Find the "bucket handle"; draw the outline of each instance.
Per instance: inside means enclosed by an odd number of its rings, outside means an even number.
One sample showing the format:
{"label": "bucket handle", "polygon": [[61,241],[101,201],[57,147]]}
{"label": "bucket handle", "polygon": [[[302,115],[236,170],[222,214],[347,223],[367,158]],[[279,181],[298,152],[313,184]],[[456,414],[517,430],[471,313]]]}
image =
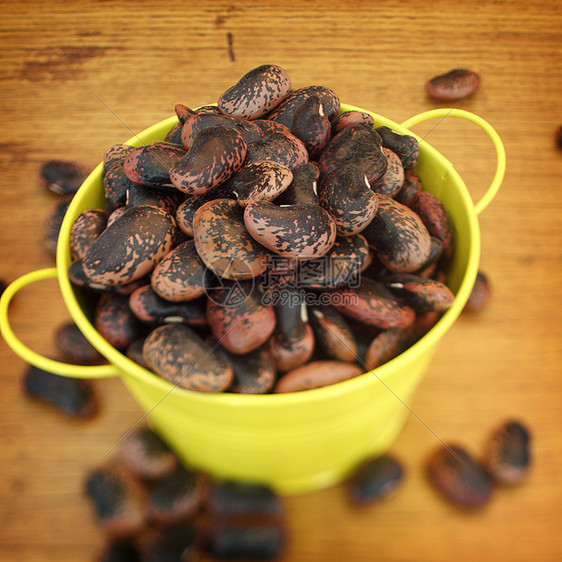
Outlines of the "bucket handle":
{"label": "bucket handle", "polygon": [[400,124],[407,129],[414,125],[433,118],[458,117],[472,122],[479,126],[491,139],[496,151],[497,161],[497,165],[495,174],[490,185],[485,193],[475,205],[475,211],[478,216],[489,204],[492,201],[500,187],[505,173],[506,163],[506,156],[504,146],[498,134],[495,130],[487,121],[475,114],[468,111],[454,108],[439,108],[420,113],[412,117]]}
{"label": "bucket handle", "polygon": [[0,299],[0,331],[7,344],[17,355],[28,363],[36,367],[55,374],[74,378],[93,379],[111,377],[120,375],[120,371],[113,365],[106,365],[86,366],[63,363],[43,356],[30,349],[17,338],[10,325],[8,314],[9,305],[15,294],[28,285],[34,282],[57,277],[57,269],[53,267],[34,271],[20,277],[11,283],[5,290]]}

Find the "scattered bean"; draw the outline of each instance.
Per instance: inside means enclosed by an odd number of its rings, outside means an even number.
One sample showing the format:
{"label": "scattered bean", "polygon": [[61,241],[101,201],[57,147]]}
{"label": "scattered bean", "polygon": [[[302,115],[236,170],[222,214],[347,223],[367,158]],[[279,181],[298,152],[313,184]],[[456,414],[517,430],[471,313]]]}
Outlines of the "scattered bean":
{"label": "scattered bean", "polygon": [[97,351],[83,334],[74,322],[67,322],[58,327],[55,333],[54,340],[56,349],[62,356],[64,360],[77,364],[86,365],[105,362],[105,358]]}
{"label": "scattered bean", "polygon": [[85,487],[86,493],[92,502],[97,523],[108,536],[114,538],[128,537],[133,536],[143,529],[146,517],[143,502],[144,492],[133,478],[117,465],[113,466],[109,465],[91,471],[86,478]]}
{"label": "scattered bean", "polygon": [[31,398],[53,406],[67,416],[78,418],[91,418],[97,411],[97,403],[93,389],[89,382],[81,379],[59,376],[30,365],[26,370],[23,377],[23,388],[25,395]]}
{"label": "scattered bean", "polygon": [[50,190],[58,195],[66,195],[76,193],[90,172],[84,165],[74,161],[64,160],[50,160],[43,163],[39,170],[39,176],[42,184]]}
{"label": "scattered bean", "polygon": [[492,287],[488,276],[482,271],[478,271],[475,283],[463,310],[463,312],[474,312],[479,311],[485,308],[491,295]]}
{"label": "scattered bean", "polygon": [[150,490],[148,500],[148,515],[152,522],[167,525],[177,523],[194,515],[200,504],[202,495],[202,489],[200,479],[197,473],[182,466],[178,466],[173,472],[160,479]]}
{"label": "scattered bean", "polygon": [[484,464],[496,482],[505,485],[511,485],[518,484],[526,478],[531,462],[530,444],[531,440],[530,433],[525,424],[518,420],[507,420],[493,430],[486,446]]}
{"label": "scattered bean", "polygon": [[172,473],[177,467],[179,463],[178,457],[168,446],[157,433],[148,427],[140,427],[127,434],[120,443],[119,452],[120,459],[129,470],[142,479],[152,480],[161,479]]}
{"label": "scattered bean", "polygon": [[428,81],[425,86],[427,94],[434,99],[446,101],[452,101],[469,97],[477,91],[480,85],[480,78],[478,74],[473,71],[462,68],[457,68],[446,73],[435,77]]}
{"label": "scattered bean", "polygon": [[388,454],[365,460],[354,472],[348,482],[348,490],[351,501],[356,504],[363,505],[372,504],[395,493],[404,476],[404,470],[401,464],[393,457]]}
{"label": "scattered bean", "polygon": [[430,484],[447,500],[458,507],[468,509],[478,509],[488,504],[492,497],[493,489],[491,480],[485,469],[473,459],[473,458],[462,446],[454,445],[440,446],[429,458],[427,464],[427,474]]}

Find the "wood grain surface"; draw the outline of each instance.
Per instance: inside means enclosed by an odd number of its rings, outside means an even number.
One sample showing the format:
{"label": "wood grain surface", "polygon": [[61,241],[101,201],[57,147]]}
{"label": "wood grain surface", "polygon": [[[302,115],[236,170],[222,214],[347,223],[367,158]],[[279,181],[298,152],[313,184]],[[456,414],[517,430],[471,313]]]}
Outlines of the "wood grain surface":
{"label": "wood grain surface", "polygon": [[[37,170],[43,161],[54,158],[74,159],[94,167],[108,148],[172,114],[175,102],[195,106],[212,102],[249,69],[270,61],[286,68],[295,86],[319,84],[333,88],[345,102],[367,108],[399,122],[422,111],[444,105],[426,98],[424,83],[428,78],[456,67],[468,67],[481,73],[481,90],[458,106],[486,118],[496,129],[506,145],[508,167],[501,192],[481,216],[482,244],[481,266],[494,284],[488,307],[479,314],[463,315],[444,339],[411,405],[414,412],[391,450],[405,465],[407,475],[397,495],[360,511],[347,503],[344,485],[287,499],[289,542],[283,560],[299,562],[354,561],[562,561],[562,411],[561,344],[562,152],[554,144],[554,131],[562,122],[562,9],[559,1],[381,1],[200,1],[0,1],[0,113],[3,133],[0,142],[0,277],[9,281],[55,262],[43,246],[43,222],[58,199],[38,184]],[[0,459],[0,561],[92,561],[104,542],[82,490],[84,475],[140,417],[142,412],[119,380],[97,381],[101,413],[89,422],[73,422],[22,395],[20,383],[25,364],[0,340]],[[462,443],[477,456],[491,427],[509,416],[523,419],[532,430],[533,468],[526,483],[511,489],[498,489],[491,504],[480,513],[463,514],[442,501],[425,481],[422,464],[440,440]],[[469,123],[450,119],[413,128],[453,162],[476,200],[483,194],[495,170],[495,155],[487,135]],[[52,357],[54,328],[69,318],[55,281],[46,281],[20,292],[10,311],[14,330],[34,349]]]}

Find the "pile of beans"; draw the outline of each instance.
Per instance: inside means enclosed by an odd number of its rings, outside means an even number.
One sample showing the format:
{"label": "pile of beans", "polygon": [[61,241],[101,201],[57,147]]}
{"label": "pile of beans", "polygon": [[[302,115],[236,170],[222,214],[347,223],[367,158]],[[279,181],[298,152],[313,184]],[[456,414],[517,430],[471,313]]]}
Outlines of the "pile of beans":
{"label": "pile of beans", "polygon": [[96,560],[100,562],[134,562],[197,561],[204,553],[216,559],[238,559],[269,560],[277,559],[284,549],[287,541],[284,503],[282,499],[266,485],[214,479],[203,473],[184,466],[157,434],[147,427],[139,427],[124,437],[116,453],[86,474],[84,485],[86,495],[91,504],[94,519],[106,540],[106,545]]}
{"label": "pile of beans", "polygon": [[375,129],[372,115],[359,111],[340,111],[340,100],[331,89],[319,85],[293,89],[287,71],[273,64],[253,69],[219,97],[217,105],[192,110],[180,103],[175,106],[178,120],[164,140],[136,148],[123,144],[112,146],[104,156],[103,185],[107,207],[83,211],[72,226],[70,280],[97,298],[94,326],[112,346],[175,385],[193,391],[255,393],[302,391],[343,381],[377,367],[402,352],[428,331],[454,300],[444,273],[454,248],[452,222],[440,201],[424,189],[414,169],[418,156],[418,140],[383,126]]}

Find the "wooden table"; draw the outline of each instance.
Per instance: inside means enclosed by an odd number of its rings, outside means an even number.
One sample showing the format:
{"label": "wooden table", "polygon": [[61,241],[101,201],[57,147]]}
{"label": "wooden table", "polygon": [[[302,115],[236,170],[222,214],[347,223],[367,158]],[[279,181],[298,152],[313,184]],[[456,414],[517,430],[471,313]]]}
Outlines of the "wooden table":
{"label": "wooden table", "polygon": [[[423,86],[428,78],[456,67],[471,67],[483,76],[479,93],[459,106],[486,118],[502,136],[509,164],[501,192],[480,218],[482,233],[481,266],[493,283],[494,294],[484,312],[463,316],[445,338],[411,406],[423,424],[412,415],[391,451],[404,461],[408,476],[396,497],[360,511],[349,506],[341,486],[287,500],[289,539],[286,561],[485,561],[562,560],[562,481],[562,383],[560,367],[562,152],[554,147],[554,131],[562,121],[562,9],[557,1],[434,2],[298,1],[283,4],[266,1],[168,2],[72,2],[2,1],[0,106],[4,133],[1,143],[0,277],[12,280],[25,273],[54,263],[42,244],[42,221],[58,199],[38,185],[37,170],[43,161],[53,158],[74,159],[94,167],[108,147],[172,114],[175,102],[196,106],[211,102],[248,70],[269,61],[287,68],[295,86],[320,84],[333,88],[345,102],[370,109],[399,122],[419,112],[442,105],[427,98]],[[90,422],[73,422],[21,396],[20,378],[26,365],[1,342],[0,434],[2,466],[0,480],[0,559],[15,561],[90,561],[103,543],[81,491],[84,475],[138,419],[142,412],[117,379],[97,382],[102,413]],[[426,483],[422,469],[425,458],[439,442],[425,425],[443,440],[461,442],[477,455],[490,428],[512,415],[525,421],[532,428],[534,467],[525,485],[497,492],[491,506],[477,514],[461,513],[442,501]],[[484,192],[493,175],[496,158],[486,135],[468,123],[447,119],[429,132],[436,122],[414,128],[453,162],[476,199]],[[52,354],[54,328],[69,319],[54,281],[46,281],[20,293],[12,309],[12,323],[25,342],[41,353]]]}

